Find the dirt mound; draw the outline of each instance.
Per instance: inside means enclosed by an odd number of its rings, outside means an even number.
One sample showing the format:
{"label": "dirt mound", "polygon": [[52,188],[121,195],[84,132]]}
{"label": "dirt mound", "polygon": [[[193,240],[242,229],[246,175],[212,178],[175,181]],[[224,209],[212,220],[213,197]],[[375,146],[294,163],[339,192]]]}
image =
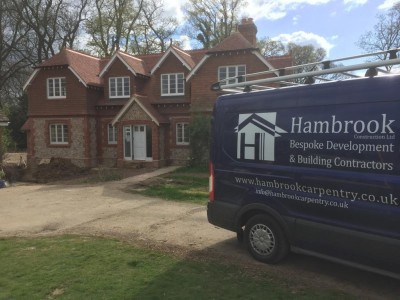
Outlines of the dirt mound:
{"label": "dirt mound", "polygon": [[86,168],[82,168],[77,166],[73,164],[70,160],[62,158],[58,158],[52,157],[49,163],[45,163],[37,165],[32,173],[32,177],[36,179],[36,181],[41,182],[45,182],[54,181],[58,180],[71,178],[82,175],[86,174],[90,171]]}

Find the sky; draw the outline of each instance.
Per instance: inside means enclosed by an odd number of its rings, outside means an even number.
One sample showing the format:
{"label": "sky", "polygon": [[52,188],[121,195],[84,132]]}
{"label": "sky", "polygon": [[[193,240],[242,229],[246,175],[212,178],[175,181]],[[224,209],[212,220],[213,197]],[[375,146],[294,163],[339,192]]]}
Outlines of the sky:
{"label": "sky", "polygon": [[[374,25],[378,22],[377,15],[386,13],[398,0],[247,0],[247,6],[240,16],[253,18],[258,29],[257,38],[267,37],[284,42],[294,42],[301,45],[308,44],[324,48],[327,52],[327,58],[333,59],[362,54],[363,50],[357,46],[357,42],[363,34],[373,29]],[[182,15],[180,8],[187,0],[176,0],[174,1],[166,1],[167,9],[173,11],[175,16],[181,21]],[[191,47],[187,44],[186,48]]]}

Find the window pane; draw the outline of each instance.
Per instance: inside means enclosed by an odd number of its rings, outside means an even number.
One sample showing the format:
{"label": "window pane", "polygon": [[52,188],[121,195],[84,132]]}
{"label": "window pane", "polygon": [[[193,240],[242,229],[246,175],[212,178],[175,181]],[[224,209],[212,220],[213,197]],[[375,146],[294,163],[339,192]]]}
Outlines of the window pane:
{"label": "window pane", "polygon": [[62,142],[67,143],[68,141],[68,125],[60,125],[63,129],[63,135]]}
{"label": "window pane", "polygon": [[130,94],[130,85],[129,78],[124,78],[124,91],[123,95],[125,96],[129,96]]}
{"label": "window pane", "polygon": [[66,96],[66,83],[65,78],[61,78],[60,81],[61,81],[60,85],[61,83],[61,96]]}
{"label": "window pane", "polygon": [[115,83],[115,78],[110,78],[109,83],[110,81],[110,96],[112,97],[116,96]]}
{"label": "window pane", "polygon": [[48,79],[48,96],[52,97],[53,95],[54,97],[54,93],[53,90],[54,88],[53,83],[54,85],[53,80],[54,79]]}
{"label": "window pane", "polygon": [[116,92],[117,96],[122,96],[122,78],[117,78],[117,89],[116,87],[117,93]]}

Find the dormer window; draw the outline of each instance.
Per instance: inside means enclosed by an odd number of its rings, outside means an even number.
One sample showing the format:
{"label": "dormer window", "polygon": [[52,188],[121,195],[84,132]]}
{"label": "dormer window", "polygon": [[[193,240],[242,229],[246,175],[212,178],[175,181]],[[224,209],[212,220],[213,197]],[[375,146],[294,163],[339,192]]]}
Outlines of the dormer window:
{"label": "dormer window", "polygon": [[161,77],[161,95],[164,96],[169,96],[184,95],[184,74],[182,73],[174,73],[172,74],[162,74]]}
{"label": "dormer window", "polygon": [[109,80],[109,97],[112,98],[129,98],[130,96],[130,78],[128,77],[110,77]]}
{"label": "dormer window", "polygon": [[[232,66],[222,66],[218,68],[218,81],[221,81],[227,78],[235,77],[245,75],[246,73],[246,66],[244,65],[234,65]],[[222,84],[231,84],[238,83],[238,78],[234,78],[236,79],[232,79],[225,83],[225,82]]]}
{"label": "dormer window", "polygon": [[48,78],[47,81],[47,95],[48,99],[66,98],[66,81],[65,77],[61,77],[57,78]]}

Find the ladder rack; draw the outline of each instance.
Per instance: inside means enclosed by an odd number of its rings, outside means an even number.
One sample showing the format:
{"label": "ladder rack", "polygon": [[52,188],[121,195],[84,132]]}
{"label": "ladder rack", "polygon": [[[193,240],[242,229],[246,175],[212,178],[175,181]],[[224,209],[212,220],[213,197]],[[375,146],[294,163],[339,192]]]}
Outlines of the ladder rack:
{"label": "ladder rack", "polygon": [[[323,76],[329,75],[340,74],[345,77],[361,77],[361,76],[350,72],[366,70],[365,77],[372,77],[376,76],[380,73],[385,74],[395,74],[390,71],[394,65],[400,65],[400,59],[397,55],[400,48],[390,49],[390,50],[352,56],[336,59],[310,63],[278,69],[273,69],[266,71],[237,76],[224,79],[211,85],[211,90],[215,91],[242,92],[238,88],[244,88],[243,92],[248,92],[254,89],[272,89],[277,88],[272,86],[266,86],[266,84],[277,83],[282,86],[311,84],[316,82],[316,80],[323,81],[332,81],[332,79]],[[386,60],[379,60],[361,63],[352,64],[345,66],[336,63],[368,57],[373,58],[378,56],[383,56]],[[265,78],[249,80],[252,77],[265,77]],[[300,79],[304,80],[301,84],[295,81]],[[228,83],[233,80],[235,83]],[[267,77],[271,75],[275,77]]]}

